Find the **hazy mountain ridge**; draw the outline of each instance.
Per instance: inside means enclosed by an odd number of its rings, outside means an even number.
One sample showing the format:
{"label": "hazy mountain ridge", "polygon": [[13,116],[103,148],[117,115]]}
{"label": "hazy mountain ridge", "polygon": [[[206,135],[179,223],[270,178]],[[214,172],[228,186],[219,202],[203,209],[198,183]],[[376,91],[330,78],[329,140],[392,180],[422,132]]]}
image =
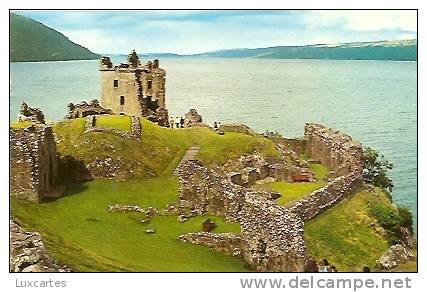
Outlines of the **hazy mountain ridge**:
{"label": "hazy mountain ridge", "polygon": [[336,44],[319,44],[303,46],[280,46],[251,49],[240,49],[224,50],[193,55],[195,56],[214,57],[252,58],[300,59],[327,59],[350,60],[385,60],[408,61],[417,61],[417,39],[410,40],[390,40],[371,42],[360,42]]}
{"label": "hazy mountain ridge", "polygon": [[[170,53],[149,53],[141,54],[141,58],[174,58],[197,57],[241,58],[260,58],[283,59],[324,59],[347,60],[384,60],[407,61],[417,61],[417,39],[409,39],[407,40],[386,40],[370,42],[358,42],[330,44],[319,44],[300,46],[278,46],[262,48],[248,48],[221,50],[203,53],[185,55]],[[128,55],[116,54],[109,56],[121,57],[124,59]]]}

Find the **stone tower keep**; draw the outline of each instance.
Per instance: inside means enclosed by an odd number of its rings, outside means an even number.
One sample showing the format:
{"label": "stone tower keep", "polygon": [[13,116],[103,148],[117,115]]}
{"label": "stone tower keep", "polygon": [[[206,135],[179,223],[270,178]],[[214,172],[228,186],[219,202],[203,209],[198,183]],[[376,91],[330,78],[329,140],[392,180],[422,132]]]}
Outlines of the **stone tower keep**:
{"label": "stone tower keep", "polygon": [[155,122],[162,126],[168,126],[168,115],[165,104],[165,78],[166,74],[165,70],[159,67],[159,62],[157,59],[153,61],[148,61],[145,65],[141,65],[139,58],[134,50],[129,54],[127,63],[122,63],[118,65],[113,65],[109,57],[102,57],[100,61],[101,83],[101,105],[106,108],[110,109],[117,114],[124,114],[144,117],[153,122]]}

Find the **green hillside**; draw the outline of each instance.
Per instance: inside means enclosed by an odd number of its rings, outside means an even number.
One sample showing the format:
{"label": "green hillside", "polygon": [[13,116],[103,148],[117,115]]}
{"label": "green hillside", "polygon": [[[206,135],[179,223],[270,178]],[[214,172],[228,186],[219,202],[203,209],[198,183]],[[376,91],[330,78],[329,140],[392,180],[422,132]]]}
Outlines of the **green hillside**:
{"label": "green hillside", "polygon": [[49,61],[85,60],[96,59],[100,57],[100,55],[93,53],[85,47],[74,43],[61,33],[38,22],[26,17],[12,13],[10,16],[10,58],[11,62]]}
{"label": "green hillside", "polygon": [[321,59],[344,60],[385,60],[408,61],[417,61],[417,39],[409,40],[384,41],[370,42],[361,42],[326,45],[288,46],[281,46],[262,48],[225,50],[200,54],[196,56],[209,57],[238,58],[260,58],[283,59]]}

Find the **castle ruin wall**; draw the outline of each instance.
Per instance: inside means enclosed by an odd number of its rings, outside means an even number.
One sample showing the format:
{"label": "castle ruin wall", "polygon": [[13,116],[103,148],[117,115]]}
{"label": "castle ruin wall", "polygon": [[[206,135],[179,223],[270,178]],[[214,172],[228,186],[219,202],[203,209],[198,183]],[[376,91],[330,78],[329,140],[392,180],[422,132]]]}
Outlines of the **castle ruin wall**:
{"label": "castle ruin wall", "polygon": [[11,195],[21,199],[26,199],[35,202],[40,202],[43,198],[45,194],[52,191],[56,182],[58,169],[56,145],[51,127],[43,124],[37,124],[21,129],[10,129],[10,166],[11,172],[10,179]]}
{"label": "castle ruin wall", "polygon": [[351,173],[355,173],[355,175],[361,174],[363,169],[363,150],[361,144],[342,132],[331,129],[319,124],[311,123],[307,123],[305,126],[304,136],[307,141],[307,154],[312,158],[319,161],[335,172],[333,177],[337,177]]}
{"label": "castle ruin wall", "polygon": [[[241,226],[241,239],[239,248],[234,244],[225,249],[229,251],[241,249],[241,257],[254,269],[262,271],[303,271],[305,256],[305,247],[303,239],[302,221],[291,211],[276,205],[274,199],[278,197],[276,193],[261,191],[257,191],[234,184],[215,169],[209,169],[197,160],[190,160],[180,166],[180,190],[177,205],[180,214],[210,214],[224,217],[230,221],[239,222]],[[217,247],[207,239],[205,234],[192,234],[184,237],[186,241],[213,247]]]}

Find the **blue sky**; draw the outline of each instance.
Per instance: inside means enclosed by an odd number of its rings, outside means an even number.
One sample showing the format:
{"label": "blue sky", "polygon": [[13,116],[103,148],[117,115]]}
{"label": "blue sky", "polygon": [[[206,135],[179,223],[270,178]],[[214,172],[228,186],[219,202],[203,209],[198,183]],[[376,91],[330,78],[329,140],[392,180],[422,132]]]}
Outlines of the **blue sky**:
{"label": "blue sky", "polygon": [[312,11],[308,10],[280,11],[189,11],[181,10],[179,11],[22,11],[18,13],[35,19],[61,32],[73,41],[82,45],[97,53],[120,53],[127,54],[132,48],[142,53],[163,53],[167,52],[185,54],[236,48],[251,48],[286,45],[300,45],[324,43],[340,43],[345,42],[416,38],[417,23],[415,11]]}

